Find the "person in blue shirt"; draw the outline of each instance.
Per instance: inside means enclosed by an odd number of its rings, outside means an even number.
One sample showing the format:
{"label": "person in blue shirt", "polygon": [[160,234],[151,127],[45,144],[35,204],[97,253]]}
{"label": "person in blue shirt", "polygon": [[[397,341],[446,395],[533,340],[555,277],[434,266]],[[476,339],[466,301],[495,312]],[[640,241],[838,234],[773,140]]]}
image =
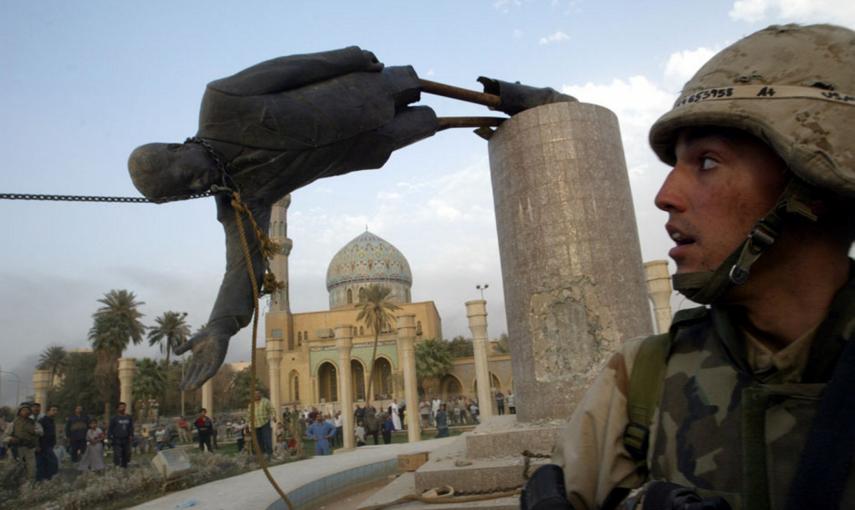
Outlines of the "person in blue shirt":
{"label": "person in blue shirt", "polygon": [[329,440],[334,437],[336,431],[334,425],[324,420],[322,415],[319,412],[316,417],[316,421],[308,428],[306,433],[307,437],[316,441],[315,450],[315,455],[328,455],[332,454]]}

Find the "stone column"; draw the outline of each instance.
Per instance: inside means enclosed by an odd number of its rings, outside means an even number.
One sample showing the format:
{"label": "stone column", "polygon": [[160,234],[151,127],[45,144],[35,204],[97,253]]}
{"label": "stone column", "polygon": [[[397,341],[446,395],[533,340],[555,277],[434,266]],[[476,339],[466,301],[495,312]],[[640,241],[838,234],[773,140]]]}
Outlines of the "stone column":
{"label": "stone column", "polygon": [[118,375],[120,383],[120,401],[126,403],[127,413],[132,415],[133,411],[133,381],[136,370],[135,358],[120,358],[118,361]]}
{"label": "stone column", "polygon": [[575,102],[550,104],[526,110],[512,117],[496,130],[489,143],[490,166],[501,261],[517,413],[520,421],[567,418],[600,368],[625,339],[651,334],[652,327],[632,199],[617,119],[611,111],[596,105]]}
{"label": "stone column", "polygon": [[482,299],[465,302],[470,330],[473,336],[473,344],[475,368],[477,387],[478,407],[482,418],[488,418],[493,416],[491,385],[487,354],[487,322],[486,301]]}
{"label": "stone column", "polygon": [[670,301],[672,293],[671,280],[668,268],[668,264],[666,260],[655,260],[644,263],[648,293],[653,304],[658,333],[663,333],[668,331],[670,327],[672,316]]}
{"label": "stone column", "polygon": [[213,395],[214,397],[213,386],[213,379],[210,379],[203,384],[201,389],[202,393],[202,407],[206,409],[208,416],[214,416],[214,402]]}
{"label": "stone column", "polygon": [[42,407],[42,412],[46,414],[48,407],[48,390],[50,389],[51,381],[51,371],[49,370],[38,369],[34,371],[32,378],[32,386],[33,384],[35,402],[40,403]]}
{"label": "stone column", "polygon": [[352,372],[351,367],[352,333],[351,325],[340,325],[335,327],[335,336],[339,357],[339,368],[338,372],[339,382],[339,400],[341,407],[343,431],[343,448],[347,450],[355,448],[354,429]]}
{"label": "stone column", "polygon": [[421,437],[417,380],[414,345],[416,335],[415,314],[397,315],[397,328],[398,336],[397,340],[402,359],[404,386],[404,398],[406,402],[407,409],[406,413],[407,419],[408,440],[410,443],[420,441]]}
{"label": "stone column", "polygon": [[282,411],[281,406],[282,402],[281,395],[281,362],[283,355],[283,343],[281,339],[276,339],[268,338],[265,349],[268,370],[270,390],[270,400],[276,414],[276,422],[280,421]]}

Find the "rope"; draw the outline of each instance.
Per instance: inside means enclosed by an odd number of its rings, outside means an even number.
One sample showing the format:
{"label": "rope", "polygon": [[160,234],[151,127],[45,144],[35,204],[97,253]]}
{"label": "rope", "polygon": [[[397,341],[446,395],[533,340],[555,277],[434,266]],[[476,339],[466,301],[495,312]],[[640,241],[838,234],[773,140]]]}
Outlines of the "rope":
{"label": "rope", "polygon": [[[247,240],[243,220],[240,213],[245,213],[255,230],[257,236],[260,231],[251,212],[240,199],[239,193],[233,191],[231,204],[235,212],[235,217],[241,242],[241,246],[253,292],[254,308],[252,331],[251,362],[251,376],[250,393],[254,399],[256,388],[256,361],[257,335],[259,315],[259,292],[256,278],[254,272],[249,245]],[[289,510],[294,510],[293,504],[269,472],[267,460],[258,445],[258,437],[255,433],[251,444],[256,457],[265,475],[280,497],[286,504]],[[250,422],[255,429],[255,400],[250,403]],[[262,243],[263,239],[259,237],[259,242]]]}
{"label": "rope", "polygon": [[[393,501],[363,508],[365,510],[382,510],[408,502],[420,502],[429,504],[462,503],[476,501],[483,501],[515,496],[521,493],[522,484],[518,486],[493,489],[485,491],[457,491],[451,486],[447,486],[430,489],[420,494],[410,494]],[[535,453],[525,449],[521,454],[524,458],[523,478],[527,481],[530,477],[528,473],[532,459],[543,458],[550,458],[551,454]]]}

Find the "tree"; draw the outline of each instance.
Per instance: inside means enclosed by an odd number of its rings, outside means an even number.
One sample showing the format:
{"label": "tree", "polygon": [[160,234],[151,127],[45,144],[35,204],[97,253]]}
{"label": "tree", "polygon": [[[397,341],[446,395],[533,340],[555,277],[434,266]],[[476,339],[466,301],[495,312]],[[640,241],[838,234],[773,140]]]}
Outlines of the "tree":
{"label": "tree", "polygon": [[472,339],[466,338],[462,336],[457,336],[448,342],[450,351],[453,358],[474,357],[474,348]]}
{"label": "tree", "polygon": [[450,372],[453,366],[450,343],[439,339],[428,339],[416,344],[415,352],[416,370],[418,380],[424,394],[427,395],[427,388],[430,381],[439,379]]}
{"label": "tree", "polygon": [[67,365],[67,352],[64,347],[57,345],[51,345],[40,354],[37,368],[43,370],[51,370],[51,376],[50,381],[52,386],[56,375],[62,375]]}
{"label": "tree", "polygon": [[96,355],[97,362],[95,367],[96,383],[104,403],[105,415],[109,420],[111,405],[117,385],[117,361],[130,343],[139,344],[143,339],[145,327],[140,320],[143,315],[137,308],[145,303],[137,301],[134,292],[124,290],[112,290],[97,301],[103,305],[93,315],[94,323],[88,335]]}
{"label": "tree", "polygon": [[361,289],[358,306],[360,310],[356,320],[363,322],[374,334],[374,338],[366,399],[366,404],[370,407],[373,396],[372,386],[377,349],[380,333],[396,321],[393,312],[401,309],[389,300],[390,288],[377,285],[370,285],[369,287]]}
{"label": "tree", "polygon": [[[136,366],[137,370],[133,382],[133,390],[134,400],[141,403],[143,409],[147,409],[148,405],[148,401],[162,395],[166,387],[166,375],[161,367],[153,360],[149,358],[144,358],[136,361]],[[141,417],[145,416],[145,412],[141,411]]]}
{"label": "tree", "polygon": [[[236,373],[232,379],[229,389],[229,395],[232,400],[232,405],[241,408],[246,408],[250,403],[251,380],[252,374],[249,366]],[[264,391],[265,389],[261,380],[256,379],[256,390]]]}
{"label": "tree", "polygon": [[171,354],[175,348],[186,342],[190,335],[190,327],[185,321],[187,313],[181,312],[167,311],[155,319],[156,325],[149,328],[148,337],[148,341],[150,346],[158,345],[162,354],[165,354],[165,366],[169,366]]}
{"label": "tree", "polygon": [[61,415],[66,416],[72,413],[76,405],[82,405],[85,414],[93,415],[98,413],[102,401],[96,383],[95,369],[96,365],[96,355],[91,352],[74,352],[67,353],[65,375],[58,387],[49,390],[48,401],[57,405]]}
{"label": "tree", "polygon": [[509,353],[509,341],[507,333],[502,333],[499,337],[495,344],[495,352],[501,354],[505,354]]}

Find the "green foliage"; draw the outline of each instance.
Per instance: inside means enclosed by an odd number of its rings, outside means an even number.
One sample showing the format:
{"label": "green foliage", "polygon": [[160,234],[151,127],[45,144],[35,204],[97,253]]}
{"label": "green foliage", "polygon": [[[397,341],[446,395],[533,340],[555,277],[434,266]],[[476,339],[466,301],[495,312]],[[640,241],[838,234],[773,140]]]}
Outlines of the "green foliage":
{"label": "green foliage", "polygon": [[61,375],[63,374],[67,364],[67,352],[64,347],[57,345],[52,345],[48,347],[40,354],[37,366],[38,369],[51,371],[51,382],[56,375]]}
{"label": "green foliage", "polygon": [[450,351],[453,358],[457,358],[474,357],[474,348],[472,339],[466,338],[462,336],[457,336],[448,342]]}
{"label": "green foliage", "polygon": [[372,384],[374,376],[374,368],[380,333],[390,327],[396,320],[393,312],[401,309],[387,298],[392,291],[387,287],[376,285],[372,285],[366,288],[361,289],[358,306],[360,310],[356,319],[366,325],[374,334],[374,339],[369,374],[367,393],[367,403],[370,404],[373,397]]}
{"label": "green foliage", "polygon": [[166,385],[166,377],[163,368],[153,360],[149,358],[143,358],[136,361],[137,372],[134,376],[133,387],[134,400],[137,401],[144,399],[153,399],[158,398],[162,395]]}
{"label": "green foliage", "polygon": [[[247,367],[235,374],[229,386],[229,397],[233,408],[245,408],[249,405],[251,394],[251,372],[250,367]],[[256,378],[256,389],[265,391],[265,387],[262,381]]]}
{"label": "green foliage", "polygon": [[88,335],[96,355],[97,362],[95,368],[96,382],[105,410],[105,416],[109,416],[110,409],[115,402],[118,385],[117,378],[117,361],[130,342],[137,344],[143,340],[145,327],[140,320],[143,315],[137,308],[145,303],[137,301],[134,292],[124,290],[112,290],[97,301],[103,305],[93,315],[94,323]]}
{"label": "green foliage", "polygon": [[424,387],[427,380],[434,379],[438,379],[450,372],[453,366],[452,355],[449,342],[437,339],[429,339],[416,344],[415,351],[416,371],[420,386]]}
{"label": "green foliage", "polygon": [[495,352],[501,354],[505,354],[509,353],[509,341],[507,333],[502,333],[495,344]]}
{"label": "green foliage", "polygon": [[161,353],[165,354],[165,366],[169,365],[171,354],[177,347],[186,342],[190,335],[190,327],[185,321],[187,313],[181,312],[167,311],[155,319],[156,325],[149,328],[148,337],[149,346],[159,345]]}
{"label": "green foliage", "polygon": [[50,390],[48,396],[48,401],[59,406],[60,416],[67,416],[73,413],[74,407],[79,404],[83,407],[85,414],[96,415],[101,412],[102,400],[96,386],[95,368],[96,364],[96,354],[89,352],[73,352],[67,354],[65,375],[59,386]]}

